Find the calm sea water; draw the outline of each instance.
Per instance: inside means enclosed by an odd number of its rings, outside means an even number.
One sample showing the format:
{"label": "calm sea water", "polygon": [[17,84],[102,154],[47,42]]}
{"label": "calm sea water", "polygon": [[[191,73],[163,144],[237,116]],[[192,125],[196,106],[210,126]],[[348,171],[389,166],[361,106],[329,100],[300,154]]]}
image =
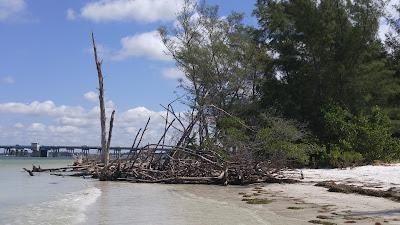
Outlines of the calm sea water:
{"label": "calm sea water", "polygon": [[101,182],[90,179],[52,176],[46,173],[41,173],[31,178],[22,168],[31,168],[32,164],[39,165],[43,168],[59,167],[71,164],[71,160],[22,158],[0,158],[0,225],[28,225],[33,224],[48,225],[63,225],[86,224],[93,225],[102,224],[106,225],[113,224],[227,224],[270,224],[264,219],[268,217],[268,211],[260,213],[241,202],[238,193],[244,189],[241,187],[228,187],[197,185],[172,185],[136,184],[117,182]]}
{"label": "calm sea water", "polygon": [[65,166],[72,163],[72,160],[29,158],[0,158],[0,224],[74,224],[78,224],[84,222],[86,218],[85,211],[90,204],[94,203],[100,194],[100,190],[94,186],[94,180],[75,179],[52,176],[46,173],[38,173],[34,177],[30,177],[22,168],[32,168],[32,164],[39,165],[43,168],[51,168]]}

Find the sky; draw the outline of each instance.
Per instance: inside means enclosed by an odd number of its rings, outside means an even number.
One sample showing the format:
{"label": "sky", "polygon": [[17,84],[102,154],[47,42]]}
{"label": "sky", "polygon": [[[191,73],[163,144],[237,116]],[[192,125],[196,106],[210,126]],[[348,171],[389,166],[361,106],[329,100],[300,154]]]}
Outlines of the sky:
{"label": "sky", "polygon": [[[183,0],[56,0],[0,0],[0,145],[28,144],[32,142],[38,142],[44,145],[60,144],[73,145],[98,145],[100,132],[97,93],[97,74],[91,48],[90,33],[94,31],[103,64],[105,79],[107,114],[116,108],[116,118],[112,146],[130,146],[138,129],[144,126],[149,116],[151,117],[150,128],[145,137],[145,142],[155,142],[164,128],[164,111],[160,104],[167,104],[179,95],[178,80],[183,75],[176,68],[171,58],[164,53],[164,48],[156,31],[161,25],[172,25]],[[256,19],[251,16],[256,0],[207,0],[207,4],[218,4],[220,8],[220,17],[226,16],[233,11],[245,13],[244,23],[252,25],[257,25]],[[380,36],[389,30],[382,20]],[[182,112],[186,110],[185,106],[177,104],[174,109]]]}

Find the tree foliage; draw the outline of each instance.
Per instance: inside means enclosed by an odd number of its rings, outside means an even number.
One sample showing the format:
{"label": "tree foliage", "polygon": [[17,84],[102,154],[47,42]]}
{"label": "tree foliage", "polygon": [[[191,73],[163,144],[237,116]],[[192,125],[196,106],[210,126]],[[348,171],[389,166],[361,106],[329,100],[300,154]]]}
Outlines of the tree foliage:
{"label": "tree foliage", "polygon": [[369,0],[350,1],[328,0],[305,0],[287,1],[259,0],[255,11],[264,34],[264,41],[268,43],[268,48],[274,55],[274,67],[263,85],[263,105],[277,107],[288,117],[309,123],[314,132],[323,133],[322,107],[332,103],[339,104],[349,109],[353,112],[359,112],[366,108],[376,105],[386,105],[389,97],[398,92],[399,85],[393,81],[393,71],[389,69],[384,47],[377,37],[378,21],[382,13],[382,6],[379,1]]}
{"label": "tree foliage", "polygon": [[184,72],[185,76],[180,85],[187,93],[187,103],[196,117],[198,142],[200,146],[206,143],[223,150],[227,154],[238,152],[250,152],[255,159],[272,159],[276,161],[293,162],[298,166],[313,166],[322,165],[345,166],[378,160],[390,160],[399,157],[400,148],[396,133],[400,136],[400,39],[400,18],[390,18],[393,31],[384,43],[378,37],[379,22],[384,15],[385,1],[381,0],[258,0],[254,11],[259,23],[259,27],[251,27],[243,24],[243,14],[235,13],[222,17],[218,14],[218,7],[187,1],[174,27],[163,27],[159,30],[164,44],[174,59],[178,68]]}
{"label": "tree foliage", "polygon": [[329,133],[331,149],[336,150],[357,152],[364,156],[368,161],[377,160],[385,160],[397,157],[400,150],[396,139],[391,136],[390,120],[383,110],[378,107],[372,108],[371,112],[358,115],[352,115],[349,111],[336,106],[332,106],[324,110],[324,116],[327,132]]}

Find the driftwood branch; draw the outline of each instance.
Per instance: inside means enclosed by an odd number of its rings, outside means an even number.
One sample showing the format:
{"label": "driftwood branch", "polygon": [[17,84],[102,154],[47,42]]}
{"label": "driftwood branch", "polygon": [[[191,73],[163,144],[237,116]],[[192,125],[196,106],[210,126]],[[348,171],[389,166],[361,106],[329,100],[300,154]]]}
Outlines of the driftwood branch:
{"label": "driftwood branch", "polygon": [[147,130],[147,128],[151,118],[149,117],[143,130],[141,134],[141,136],[136,146],[136,148],[138,148],[142,140],[144,135]]}
{"label": "driftwood branch", "polygon": [[33,172],[31,171],[33,170],[29,170],[25,168],[23,168],[25,172],[26,171],[30,176],[34,176]]}
{"label": "driftwood branch", "polygon": [[136,135],[133,142],[131,149],[128,154],[127,158],[130,158],[130,156],[135,149],[135,145],[138,137],[142,129],[141,127],[136,134]]}
{"label": "driftwood branch", "polygon": [[[146,132],[148,125],[150,121],[150,117],[149,117],[147,122],[141,134],[141,136],[138,143],[137,143],[136,148],[137,150],[141,142],[145,132]],[[141,149],[135,156],[134,161],[133,159],[132,167],[135,164],[140,155],[142,151]]]}
{"label": "driftwood branch", "polygon": [[112,112],[110,121],[109,130],[107,145],[107,152],[109,152],[111,140],[112,138],[113,123],[114,123],[115,110],[112,111],[114,112]]}

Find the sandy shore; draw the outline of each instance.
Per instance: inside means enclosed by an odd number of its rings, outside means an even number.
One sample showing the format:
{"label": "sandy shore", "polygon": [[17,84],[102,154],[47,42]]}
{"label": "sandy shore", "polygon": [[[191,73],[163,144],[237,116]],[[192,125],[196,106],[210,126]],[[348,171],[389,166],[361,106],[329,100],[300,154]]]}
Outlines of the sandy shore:
{"label": "sandy shore", "polygon": [[381,198],[364,196],[353,194],[331,193],[324,188],[314,186],[310,184],[273,184],[269,185],[261,185],[262,189],[254,188],[248,188],[246,194],[251,195],[257,194],[256,198],[273,200],[270,204],[256,205],[250,205],[256,209],[258,213],[262,214],[262,211],[272,211],[276,216],[276,218],[265,218],[273,224],[293,224],[282,222],[289,218],[297,221],[296,224],[307,224],[327,222],[335,224],[345,224],[349,223],[362,224],[373,224],[377,223],[386,224],[400,224],[400,212],[399,203],[389,200]]}
{"label": "sandy shore", "polygon": [[[188,186],[178,186],[177,190],[186,190],[178,193],[190,193],[191,202],[199,200],[198,205],[209,202],[207,209],[211,212],[219,212],[208,214],[216,220],[208,220],[196,221],[196,224],[211,224],[206,222],[215,222],[213,224],[274,224],[278,225],[301,224],[323,224],[327,225],[342,224],[400,224],[400,203],[384,198],[366,196],[355,194],[348,194],[328,192],[326,188],[314,186],[318,182],[332,180],[338,183],[361,186],[365,188],[384,190],[394,187],[400,188],[400,164],[392,165],[370,166],[342,169],[306,169],[302,170],[304,178],[300,184],[258,184],[245,187],[237,187],[199,186],[195,188]],[[284,171],[285,176],[299,179],[301,170]],[[248,204],[257,202],[246,202],[245,199],[253,199],[265,204]]]}
{"label": "sandy shore", "polygon": [[[326,188],[314,186],[317,182],[331,180],[340,183],[351,185],[355,185],[378,190],[386,190],[393,187],[400,187],[400,164],[392,164],[394,165],[372,166],[367,166],[344,169],[308,169],[302,170],[304,177],[303,183],[295,184],[264,184],[248,187],[244,193],[240,193],[242,198],[252,198],[273,200],[268,204],[252,205],[246,207],[254,208],[257,214],[262,215],[264,211],[272,212],[274,216],[265,217],[266,221],[270,221],[273,224],[294,224],[293,221],[297,224],[367,224],[400,224],[400,203],[383,198],[364,196],[356,194],[348,194],[328,192]],[[294,178],[299,177],[300,170],[294,171],[285,171],[286,175],[290,174]]]}
{"label": "sandy shore", "polygon": [[[267,225],[318,224],[332,225],[337,224],[400,224],[400,205],[396,202],[382,198],[363,196],[355,194],[329,193],[326,188],[314,186],[311,182],[300,184],[258,184],[245,187],[231,186],[226,187],[201,185],[194,186],[190,185],[180,185],[167,186],[173,194],[177,211],[169,215],[181,219],[185,217],[184,221],[177,220],[167,222],[162,224],[240,224],[244,225],[263,224]],[[265,204],[249,204],[243,199],[261,199]]]}

